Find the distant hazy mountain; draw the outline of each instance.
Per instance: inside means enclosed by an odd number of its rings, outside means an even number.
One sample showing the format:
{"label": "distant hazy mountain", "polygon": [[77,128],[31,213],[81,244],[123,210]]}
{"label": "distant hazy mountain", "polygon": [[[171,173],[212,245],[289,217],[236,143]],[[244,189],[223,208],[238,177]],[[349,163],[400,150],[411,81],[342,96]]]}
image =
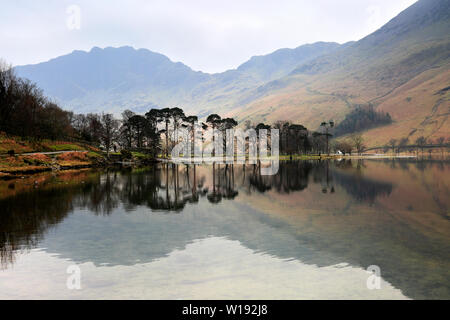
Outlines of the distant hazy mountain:
{"label": "distant hazy mountain", "polygon": [[[31,65],[15,68],[18,74],[35,82],[49,95],[78,112],[91,111],[103,111],[113,107],[115,103],[128,107],[133,107],[132,103],[124,105],[124,101],[114,101],[120,96],[138,95],[150,89],[152,93],[160,96],[172,94],[177,95],[179,91],[190,90],[198,84],[208,80],[210,76],[200,72],[195,72],[182,63],[175,63],[169,60],[166,56],[143,49],[136,50],[130,47],[112,48],[101,49],[96,47],[89,52],[75,51],[70,54],[53,59],[49,61],[35,65]],[[152,105],[152,100],[147,102]]]}
{"label": "distant hazy mountain", "polygon": [[194,71],[180,62],[175,63],[165,56],[145,49],[136,50],[131,47],[111,48],[102,49],[95,47],[90,52],[76,51],[40,64],[15,67],[18,74],[35,82],[49,95],[59,101],[64,106],[77,112],[113,110],[117,112],[127,108],[142,111],[151,106],[170,107],[174,105],[193,106],[201,101],[205,104],[223,94],[224,90],[239,91],[246,87],[254,87],[264,82],[289,74],[297,65],[334,50],[340,45],[333,43],[318,43],[291,49],[282,49],[265,56],[253,57],[237,69],[214,75]]}

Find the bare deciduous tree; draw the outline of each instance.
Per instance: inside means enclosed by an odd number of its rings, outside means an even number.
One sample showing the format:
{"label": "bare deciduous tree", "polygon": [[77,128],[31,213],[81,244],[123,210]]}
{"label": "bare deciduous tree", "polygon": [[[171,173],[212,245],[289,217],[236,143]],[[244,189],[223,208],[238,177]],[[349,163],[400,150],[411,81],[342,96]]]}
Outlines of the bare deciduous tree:
{"label": "bare deciduous tree", "polygon": [[365,147],[364,143],[364,139],[362,135],[360,134],[354,134],[351,136],[351,140],[354,146],[358,153],[359,154],[361,154]]}
{"label": "bare deciduous tree", "polygon": [[111,114],[104,114],[104,112],[101,116],[101,126],[102,124],[101,137],[102,142],[104,145],[107,153],[107,157],[109,157],[109,152],[112,146],[114,141],[117,139],[119,131],[119,124],[118,120],[114,119],[113,115]]}

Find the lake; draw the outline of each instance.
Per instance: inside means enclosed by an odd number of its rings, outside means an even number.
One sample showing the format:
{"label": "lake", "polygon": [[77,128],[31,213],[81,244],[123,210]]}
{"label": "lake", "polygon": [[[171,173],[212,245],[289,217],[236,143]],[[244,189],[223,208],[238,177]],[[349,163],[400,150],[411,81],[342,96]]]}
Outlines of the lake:
{"label": "lake", "polygon": [[[69,171],[0,182],[0,250],[1,258],[0,281],[0,299],[450,299],[450,162],[442,161],[409,159],[361,160],[353,159],[336,161],[304,161],[282,162],[278,174],[271,176],[262,176],[258,167],[251,165],[184,165],[162,164],[143,169]],[[74,266],[78,273],[80,288],[69,288],[67,283]],[[382,281],[373,282],[373,274],[366,269],[378,267]]]}

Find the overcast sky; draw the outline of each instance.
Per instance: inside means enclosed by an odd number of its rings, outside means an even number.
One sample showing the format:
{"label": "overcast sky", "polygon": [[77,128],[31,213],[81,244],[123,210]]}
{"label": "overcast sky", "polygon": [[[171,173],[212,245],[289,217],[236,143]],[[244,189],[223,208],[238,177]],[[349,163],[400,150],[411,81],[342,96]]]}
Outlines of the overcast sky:
{"label": "overcast sky", "polygon": [[[333,41],[341,43],[353,40],[358,40],[376,30],[417,0],[275,0],[154,0],[89,0],[83,1],[39,0],[16,0],[12,1],[2,1],[0,15],[0,57],[14,65],[37,63],[77,50],[89,50],[95,46],[101,47],[130,45],[136,48],[144,48],[164,54],[174,61],[181,61],[195,70],[207,72],[219,72],[236,67],[254,55],[266,54],[280,48],[293,48],[303,44],[319,41]],[[81,9],[78,20],[77,8]]]}

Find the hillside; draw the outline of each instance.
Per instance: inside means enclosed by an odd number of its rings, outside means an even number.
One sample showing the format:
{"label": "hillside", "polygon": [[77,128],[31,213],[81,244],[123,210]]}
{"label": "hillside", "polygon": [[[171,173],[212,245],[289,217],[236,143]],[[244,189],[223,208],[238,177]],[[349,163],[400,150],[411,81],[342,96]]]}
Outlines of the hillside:
{"label": "hillside", "polygon": [[393,116],[394,122],[391,126],[370,130],[364,134],[370,146],[383,144],[393,137],[398,138],[409,137],[412,141],[420,135],[433,139],[441,136],[450,137],[449,126],[447,120],[449,112],[449,97],[447,88],[450,84],[449,64],[450,58],[450,10],[448,1],[438,0],[421,0],[400,14],[376,32],[359,41],[338,49],[334,53],[320,57],[298,67],[288,76],[276,82],[283,84],[275,90],[270,90],[262,97],[248,104],[245,108],[230,113],[242,120],[250,119],[269,122],[280,119],[294,119],[312,128],[317,128],[322,121],[332,119],[338,122],[354,107],[371,103],[381,110],[389,112]]}
{"label": "hillside", "polygon": [[256,79],[264,82],[280,78],[289,74],[294,70],[293,68],[301,64],[326,53],[334,52],[340,45],[336,43],[317,42],[317,43],[304,45],[293,49],[280,49],[268,55],[260,56],[255,56],[237,68],[237,71],[250,75]]}

